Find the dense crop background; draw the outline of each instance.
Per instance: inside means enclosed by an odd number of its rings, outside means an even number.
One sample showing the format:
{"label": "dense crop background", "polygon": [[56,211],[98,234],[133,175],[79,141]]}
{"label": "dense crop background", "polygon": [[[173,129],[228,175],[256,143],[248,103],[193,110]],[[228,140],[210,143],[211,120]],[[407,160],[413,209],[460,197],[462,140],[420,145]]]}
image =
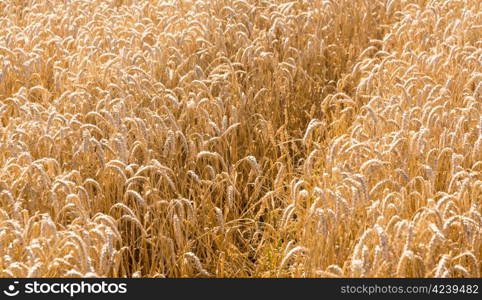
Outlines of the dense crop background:
{"label": "dense crop background", "polygon": [[14,0],[0,2],[0,277],[74,277],[251,277],[481,277],[482,265],[482,2],[478,0],[330,0],[318,1],[246,0],[160,1]]}

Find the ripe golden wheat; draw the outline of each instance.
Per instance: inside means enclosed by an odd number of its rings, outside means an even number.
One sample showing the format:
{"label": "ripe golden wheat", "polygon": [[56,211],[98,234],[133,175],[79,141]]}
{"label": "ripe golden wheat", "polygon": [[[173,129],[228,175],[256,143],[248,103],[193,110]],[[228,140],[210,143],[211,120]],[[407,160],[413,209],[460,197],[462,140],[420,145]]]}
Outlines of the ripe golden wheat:
{"label": "ripe golden wheat", "polygon": [[482,2],[477,0],[294,0],[187,0],[169,1],[147,0],[14,0],[0,2],[0,276],[12,277],[481,277],[482,267]]}

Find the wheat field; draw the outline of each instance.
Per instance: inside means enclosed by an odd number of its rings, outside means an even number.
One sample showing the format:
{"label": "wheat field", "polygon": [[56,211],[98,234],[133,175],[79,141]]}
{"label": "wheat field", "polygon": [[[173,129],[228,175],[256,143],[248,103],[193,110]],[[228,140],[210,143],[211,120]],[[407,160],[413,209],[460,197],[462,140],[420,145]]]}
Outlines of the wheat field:
{"label": "wheat field", "polygon": [[205,0],[199,1],[111,0],[0,0],[0,277],[482,277],[482,2],[478,0]]}

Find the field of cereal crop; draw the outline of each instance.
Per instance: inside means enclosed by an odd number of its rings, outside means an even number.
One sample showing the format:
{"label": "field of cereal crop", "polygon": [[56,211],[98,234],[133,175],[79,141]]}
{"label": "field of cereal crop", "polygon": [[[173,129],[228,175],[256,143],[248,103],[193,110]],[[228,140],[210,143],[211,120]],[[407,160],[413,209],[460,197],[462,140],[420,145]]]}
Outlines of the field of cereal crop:
{"label": "field of cereal crop", "polygon": [[482,2],[478,0],[204,0],[200,1],[112,0],[0,0],[0,277],[482,277]]}

